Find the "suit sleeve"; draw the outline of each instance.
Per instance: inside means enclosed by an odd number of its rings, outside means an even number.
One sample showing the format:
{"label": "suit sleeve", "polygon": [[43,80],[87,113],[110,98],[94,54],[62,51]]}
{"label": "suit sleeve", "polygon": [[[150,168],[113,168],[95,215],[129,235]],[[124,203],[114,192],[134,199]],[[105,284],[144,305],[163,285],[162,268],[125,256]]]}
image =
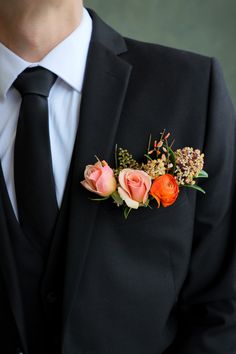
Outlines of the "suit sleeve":
{"label": "suit sleeve", "polygon": [[179,332],[173,345],[167,350],[165,354],[236,354],[236,215],[235,211],[236,191],[236,118],[234,109],[226,88],[220,66],[216,60],[212,58],[211,75],[209,90],[208,111],[206,123],[205,146],[205,169],[209,174],[209,178],[200,184],[208,193],[204,196],[198,192],[195,217],[194,240],[188,274],[180,295],[178,305]]}

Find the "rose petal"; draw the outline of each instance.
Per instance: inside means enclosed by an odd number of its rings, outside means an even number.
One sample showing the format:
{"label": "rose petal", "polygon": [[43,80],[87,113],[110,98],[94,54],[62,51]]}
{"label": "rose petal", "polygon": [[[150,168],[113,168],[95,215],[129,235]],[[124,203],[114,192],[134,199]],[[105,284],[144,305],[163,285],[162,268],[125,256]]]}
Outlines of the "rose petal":
{"label": "rose petal", "polygon": [[130,198],[131,196],[129,189],[127,185],[127,177],[126,175],[131,171],[133,170],[130,169],[123,169],[119,174],[118,180],[119,178],[119,183],[123,190],[125,190],[129,196]]}
{"label": "rose petal", "polygon": [[118,188],[118,192],[122,200],[124,200],[126,204],[129,208],[136,209],[138,209],[139,205],[139,203],[130,198],[128,194],[123,188],[119,187]]}
{"label": "rose petal", "polygon": [[92,192],[97,193],[95,189],[91,187],[91,185],[85,180],[80,182],[83,186],[84,187],[88,190]]}
{"label": "rose petal", "polygon": [[148,197],[148,194],[152,184],[151,177],[145,172],[141,170],[129,169],[124,169],[120,172],[119,177],[119,181],[120,185],[126,192],[129,196],[129,198],[143,204],[147,201]]}
{"label": "rose petal", "polygon": [[104,172],[103,170],[103,172],[99,178],[96,183],[96,189],[100,194],[104,196],[108,196],[112,194],[116,189],[116,181],[114,177],[110,174],[110,171],[109,171]]}
{"label": "rose petal", "polygon": [[106,166],[102,167],[102,173],[106,173],[107,175],[114,176],[114,173],[112,167],[111,169],[108,165],[104,165]]}
{"label": "rose petal", "polygon": [[139,186],[129,185],[132,198],[133,199],[139,202],[140,203],[144,202],[143,201],[143,198],[145,194],[146,190],[146,186],[142,183],[141,182],[141,186]]}

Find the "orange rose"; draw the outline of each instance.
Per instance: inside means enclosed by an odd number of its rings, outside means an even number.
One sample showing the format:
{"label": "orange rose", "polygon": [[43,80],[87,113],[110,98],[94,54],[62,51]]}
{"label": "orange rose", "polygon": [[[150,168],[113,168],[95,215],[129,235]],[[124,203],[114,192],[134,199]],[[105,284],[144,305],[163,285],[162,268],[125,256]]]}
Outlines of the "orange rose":
{"label": "orange rose", "polygon": [[166,174],[156,178],[153,183],[150,190],[150,194],[157,200],[158,206],[159,207],[160,207],[160,203],[164,206],[162,207],[167,207],[173,204],[176,200],[178,196],[179,191],[179,187],[177,183],[175,178],[171,175],[170,174]]}

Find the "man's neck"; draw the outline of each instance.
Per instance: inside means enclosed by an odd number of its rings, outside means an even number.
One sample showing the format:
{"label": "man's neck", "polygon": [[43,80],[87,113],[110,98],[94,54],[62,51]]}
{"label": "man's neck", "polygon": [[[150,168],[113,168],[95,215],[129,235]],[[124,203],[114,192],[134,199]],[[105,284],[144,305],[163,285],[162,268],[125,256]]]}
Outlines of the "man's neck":
{"label": "man's neck", "polygon": [[74,30],[80,24],[82,16],[83,8],[82,1],[74,0],[43,0],[39,1],[35,0],[12,0],[6,1],[0,0],[0,42],[26,61],[33,62],[39,61]]}

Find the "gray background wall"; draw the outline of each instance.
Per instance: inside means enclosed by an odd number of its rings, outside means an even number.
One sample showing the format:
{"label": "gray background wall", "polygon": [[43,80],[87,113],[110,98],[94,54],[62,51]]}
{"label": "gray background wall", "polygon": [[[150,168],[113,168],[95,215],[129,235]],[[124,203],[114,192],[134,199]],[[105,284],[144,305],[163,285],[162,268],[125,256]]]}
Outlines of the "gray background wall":
{"label": "gray background wall", "polygon": [[236,0],[84,0],[85,6],[92,8],[109,24],[124,35],[137,39],[157,43],[188,50],[211,56],[217,57],[222,66],[227,84],[235,106],[236,106]]}

